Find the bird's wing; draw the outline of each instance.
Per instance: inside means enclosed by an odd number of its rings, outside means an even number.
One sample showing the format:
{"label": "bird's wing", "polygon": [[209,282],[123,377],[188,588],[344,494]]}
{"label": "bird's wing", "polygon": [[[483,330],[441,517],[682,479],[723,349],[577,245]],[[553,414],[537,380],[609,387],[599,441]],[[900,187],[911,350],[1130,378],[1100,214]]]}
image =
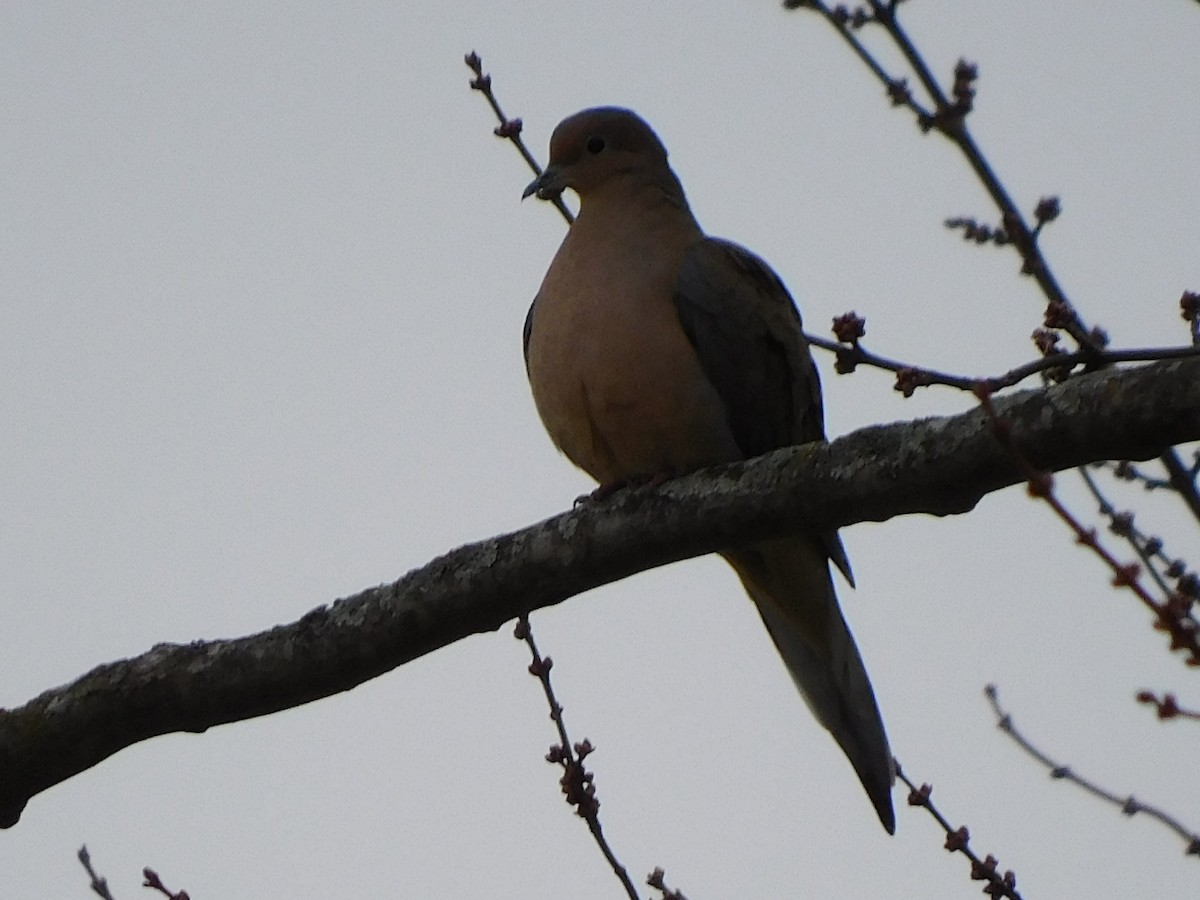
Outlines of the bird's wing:
{"label": "bird's wing", "polygon": [[[705,238],[691,245],[682,261],[673,300],[682,326],[696,352],[702,368],[723,402],[728,423],[737,444],[747,458],[780,448],[825,439],[820,380],[802,329],[801,317],[783,282],[763,260],[736,244],[715,238]],[[836,531],[821,536],[829,556],[852,585],[853,579],[848,560]]]}

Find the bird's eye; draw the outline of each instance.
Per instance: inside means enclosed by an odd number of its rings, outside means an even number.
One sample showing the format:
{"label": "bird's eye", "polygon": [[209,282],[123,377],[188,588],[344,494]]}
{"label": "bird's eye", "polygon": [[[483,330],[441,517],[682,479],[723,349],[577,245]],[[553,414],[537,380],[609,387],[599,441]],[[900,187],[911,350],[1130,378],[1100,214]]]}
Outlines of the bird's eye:
{"label": "bird's eye", "polygon": [[592,154],[598,154],[604,150],[605,146],[605,142],[603,138],[598,136],[593,136],[588,139],[586,145],[587,151]]}

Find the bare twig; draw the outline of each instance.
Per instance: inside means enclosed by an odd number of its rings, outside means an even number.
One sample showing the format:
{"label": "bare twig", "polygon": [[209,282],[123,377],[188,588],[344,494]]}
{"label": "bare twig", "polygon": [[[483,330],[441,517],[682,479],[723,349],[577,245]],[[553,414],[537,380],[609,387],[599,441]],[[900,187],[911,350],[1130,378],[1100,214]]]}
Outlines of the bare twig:
{"label": "bare twig", "polygon": [[1054,480],[1050,474],[1038,470],[1028,461],[1015,442],[1011,428],[997,413],[992,403],[989,391],[982,384],[976,393],[992,427],[992,432],[1022,472],[1027,482],[1029,495],[1044,501],[1074,532],[1077,543],[1089,548],[1104,561],[1113,573],[1113,587],[1125,587],[1135,594],[1155,615],[1155,627],[1171,635],[1170,650],[1183,650],[1187,656],[1185,663],[1190,666],[1200,666],[1200,643],[1195,622],[1188,617],[1190,603],[1175,602],[1173,598],[1161,603],[1151,597],[1139,580],[1139,564],[1122,564],[1100,543],[1095,529],[1085,528],[1054,493]]}
{"label": "bare twig", "polygon": [[655,868],[650,874],[647,879],[647,884],[651,887],[661,892],[662,896],[662,900],[688,900],[680,890],[669,888],[665,882],[665,871],[661,868]]}
{"label": "bare twig", "polygon": [[904,106],[914,113],[923,130],[928,131],[935,115],[915,100],[905,78],[893,79],[858,39],[852,30],[862,26],[870,18],[862,14],[853,17],[841,6],[831,8],[824,3],[811,0],[785,0],[784,7],[789,9],[808,8],[818,12],[833,26],[854,52],[884,86],[888,96],[894,106]]}
{"label": "bare twig", "polygon": [[946,833],[944,848],[950,852],[961,852],[971,861],[971,879],[989,882],[982,892],[994,898],[1004,897],[1013,900],[1021,900],[1021,894],[1015,889],[1016,877],[1011,869],[1001,875],[998,869],[998,859],[989,853],[983,860],[969,847],[970,832],[965,825],[955,829],[931,801],[932,786],[926,783],[918,787],[908,778],[898,760],[896,760],[896,775],[909,789],[908,804],[925,808]]}
{"label": "bare twig", "polygon": [[1108,470],[1117,479],[1130,482],[1138,482],[1147,492],[1163,489],[1169,489],[1171,485],[1168,479],[1155,476],[1146,472],[1139,466],[1127,461],[1118,460],[1116,461],[1104,461],[1093,464],[1095,468]]}
{"label": "bare twig", "polygon": [[550,680],[550,673],[553,663],[551,658],[541,656],[534,640],[527,616],[521,616],[513,634],[516,638],[525,642],[532,656],[529,672],[540,680],[550,711],[550,718],[555,723],[561,743],[552,745],[546,757],[548,762],[560,764],[563,771],[560,784],[566,800],[586,822],[598,846],[631,900],[640,900],[637,891],[625,868],[618,859],[604,836],[598,814],[600,803],[596,797],[593,773],[584,769],[584,760],[595,749],[586,738],[581,742],[571,745],[563,717],[563,709],[556,699]]}
{"label": "bare twig", "polygon": [[1135,696],[1139,703],[1155,706],[1158,718],[1164,720],[1183,718],[1200,721],[1200,711],[1188,709],[1179,706],[1175,694],[1167,693],[1160,699],[1152,691],[1142,690]]}
{"label": "bare twig", "polygon": [[[932,113],[913,99],[905,78],[893,78],[852,33],[854,21],[839,8],[831,8],[822,0],[785,0],[785,8],[809,8],[819,13],[851,47],[882,84],[893,104],[912,110],[922,131],[935,130],[951,141],[960,151],[999,210],[1005,233],[1023,260],[1022,272],[1035,278],[1048,301],[1047,317],[1053,316],[1075,340],[1082,351],[1098,351],[1102,346],[1081,320],[1043,256],[1037,242],[1039,228],[1030,227],[970,133],[965,121],[972,102],[977,71],[973,65],[961,60],[956,67],[953,100],[943,92],[925,61],[900,24],[893,3],[870,0],[871,20],[882,26],[903,55],[931,100]],[[1050,210],[1039,203],[1037,217],[1040,225],[1043,215]]]}
{"label": "bare twig", "polygon": [[163,883],[157,873],[148,867],[143,869],[143,876],[144,878],[143,887],[147,887],[158,891],[171,900],[190,900],[188,893],[183,890],[176,892],[170,891]]}
{"label": "bare twig", "polygon": [[1188,322],[1193,344],[1200,344],[1200,292],[1190,291],[1185,290],[1180,297],[1181,318]]}
{"label": "bare twig", "polygon": [[77,857],[89,876],[91,889],[104,900],[115,900],[110,892],[105,878],[99,876],[92,865],[88,848],[84,844],[77,853]]}
{"label": "bare twig", "polygon": [[1079,365],[1099,365],[1200,356],[1200,347],[1193,346],[1056,353],[1033,360],[999,375],[979,378],[957,375],[911,364],[885,357],[868,350],[857,340],[847,343],[809,335],[809,343],[837,355],[836,371],[840,374],[852,373],[859,364],[897,373],[895,389],[908,397],[919,387],[939,385],[973,392],[980,383],[993,392],[1015,385],[1036,374],[1058,369],[1069,370]]}
{"label": "bare twig", "polygon": [[[541,176],[542,169],[521,138],[523,123],[519,118],[510,119],[504,114],[492,89],[491,76],[482,72],[482,58],[473,50],[463,58],[475,76],[470,83],[471,88],[481,93],[489,103],[500,123],[494,130],[494,134],[512,142],[536,176]],[[574,216],[559,195],[550,200],[570,225],[574,221]]]}
{"label": "bare twig", "polygon": [[1159,809],[1136,800],[1132,795],[1121,797],[1078,775],[1068,766],[1056,762],[1030,742],[1014,725],[1010,714],[1001,707],[998,700],[998,690],[994,684],[988,684],[984,692],[997,718],[997,727],[1004,732],[1028,754],[1048,769],[1052,778],[1066,780],[1077,785],[1090,794],[1115,806],[1128,816],[1142,813],[1164,824],[1186,842],[1185,854],[1200,856],[1200,835],[1189,831],[1178,820]]}
{"label": "bare twig", "polygon": [[[1200,494],[1197,490],[1196,478],[1197,474],[1197,467],[1193,466],[1190,470],[1183,463],[1175,449],[1171,448],[1166,451],[1159,457],[1168,473],[1170,485],[1183,499],[1196,519],[1200,523]],[[1200,462],[1200,455],[1197,456],[1198,462]]]}
{"label": "bare twig", "polygon": [[[1200,599],[1200,582],[1195,573],[1189,572],[1186,563],[1180,558],[1172,558],[1165,552],[1163,540],[1159,536],[1147,535],[1136,526],[1134,513],[1130,511],[1118,511],[1108,499],[1089,472],[1087,467],[1078,467],[1079,472],[1089,490],[1097,501],[1100,513],[1110,520],[1109,530],[1127,541],[1134,550],[1168,602],[1183,604],[1184,614],[1200,627],[1191,608],[1193,600]],[[1166,579],[1175,579],[1174,589],[1166,583]],[[1158,572],[1158,565],[1163,567],[1163,573]]]}

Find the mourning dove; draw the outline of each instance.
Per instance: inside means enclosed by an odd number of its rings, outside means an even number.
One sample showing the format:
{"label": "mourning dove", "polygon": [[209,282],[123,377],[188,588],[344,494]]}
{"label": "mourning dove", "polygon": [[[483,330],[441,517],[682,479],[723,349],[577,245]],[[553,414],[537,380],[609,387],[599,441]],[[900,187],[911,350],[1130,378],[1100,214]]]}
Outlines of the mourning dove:
{"label": "mourning dove", "polygon": [[[779,447],[825,440],[820,385],[796,307],[781,280],[761,259],[733,243],[705,236],[692,213],[656,133],[632,111],[609,107],[584,110],[560,122],[551,137],[549,165],[524,192],[551,200],[569,187],[580,196],[580,211],[550,265],[524,324],[525,362],[537,410],[556,447],[606,488],[644,477],[662,477],[762,454]],[[895,832],[891,794],[895,768],[867,672],[837,602],[828,564],[831,559],[853,585],[848,562],[836,531],[827,531],[752,544],[724,552],[756,606],[795,683],[819,722],[832,733],[854,768],[887,832]]]}

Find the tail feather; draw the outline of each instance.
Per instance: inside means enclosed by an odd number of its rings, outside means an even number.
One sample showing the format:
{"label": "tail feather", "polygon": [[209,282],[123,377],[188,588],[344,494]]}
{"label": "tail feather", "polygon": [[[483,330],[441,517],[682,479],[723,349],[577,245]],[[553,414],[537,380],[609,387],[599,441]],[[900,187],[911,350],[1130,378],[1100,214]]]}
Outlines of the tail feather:
{"label": "tail feather", "polygon": [[801,694],[819,722],[832,734],[855,770],[885,829],[891,834],[896,827],[891,792],[895,777],[894,763],[870,681],[853,638],[839,608],[830,574],[826,552],[818,541],[803,537],[765,543],[725,554],[757,606],[764,623]]}

